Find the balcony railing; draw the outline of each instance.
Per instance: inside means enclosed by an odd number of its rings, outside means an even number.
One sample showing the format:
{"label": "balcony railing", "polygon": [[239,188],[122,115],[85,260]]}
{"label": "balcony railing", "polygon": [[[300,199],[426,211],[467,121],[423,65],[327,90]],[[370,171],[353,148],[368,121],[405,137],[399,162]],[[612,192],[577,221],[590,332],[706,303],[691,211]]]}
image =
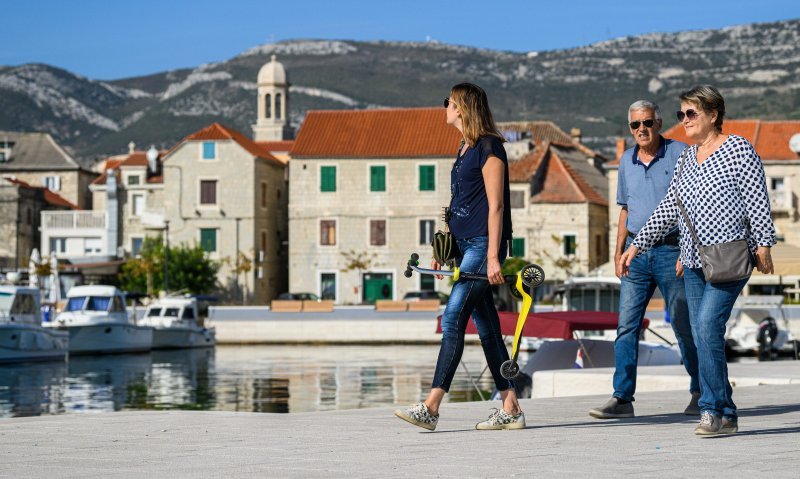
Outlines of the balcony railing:
{"label": "balcony railing", "polygon": [[43,227],[47,229],[106,229],[106,213],[102,211],[97,212],[93,211],[42,211]]}

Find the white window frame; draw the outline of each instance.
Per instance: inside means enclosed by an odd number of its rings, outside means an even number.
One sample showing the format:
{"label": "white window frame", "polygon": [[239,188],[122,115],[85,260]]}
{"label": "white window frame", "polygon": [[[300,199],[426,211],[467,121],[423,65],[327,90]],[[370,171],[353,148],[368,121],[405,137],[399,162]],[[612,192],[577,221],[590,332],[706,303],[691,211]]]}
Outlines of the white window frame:
{"label": "white window frame", "polygon": [[[130,187],[137,188],[143,186],[144,183],[143,179],[143,175],[140,173],[132,173],[125,175],[125,185]],[[129,180],[133,177],[137,177],[139,182],[135,184],[131,184]]]}
{"label": "white window frame", "polygon": [[335,293],[334,303],[338,305],[341,297],[340,293],[341,289],[340,273],[339,270],[329,269],[318,269],[316,273],[316,290],[318,297],[322,298],[321,283],[321,275],[324,274],[331,274],[331,273],[335,275]]}
{"label": "white window frame", "polygon": [[[142,213],[146,212],[146,193],[142,192],[137,192],[135,193],[130,193],[129,197],[130,205],[130,213],[132,217],[140,217]],[[142,209],[138,213],[136,210],[136,199],[137,197],[141,198],[142,203],[141,205]]]}
{"label": "white window frame", "polygon": [[[201,177],[197,177],[196,182],[196,208],[204,210],[217,210],[221,209],[221,201],[220,188],[221,182],[219,176],[203,176]],[[212,204],[201,204],[201,185],[202,181],[216,181],[216,203]]]}
{"label": "white window frame", "polygon": [[56,192],[61,190],[61,180],[59,175],[50,175],[42,177],[42,182],[43,186],[51,191]]}
{"label": "white window frame", "polygon": [[130,250],[129,250],[132,256],[136,257],[140,256],[141,252],[135,253],[134,254],[134,250],[133,243],[134,245],[134,240],[138,239],[142,241],[142,247],[144,240],[144,236],[140,235],[132,235],[131,237],[130,235],[130,240],[129,247],[130,245]]}
{"label": "white window frame", "polygon": [[437,219],[428,217],[417,217],[415,222],[416,230],[416,244],[419,246],[426,245],[430,245],[430,242],[424,243],[419,236],[420,224],[423,221],[433,221],[433,228],[431,234],[431,240],[433,239],[433,235],[436,233]]}
{"label": "white window frame", "polygon": [[[219,141],[211,140],[204,140],[198,142],[198,157],[201,162],[218,162],[220,154]],[[204,159],[204,145],[207,143],[214,143],[214,159]]]}
{"label": "white window frame", "polygon": [[[49,246],[52,246],[55,241],[57,247],[56,249],[50,248],[50,253],[63,254],[67,254],[67,238],[61,236],[49,237]],[[59,248],[58,246],[62,246]]]}
{"label": "white window frame", "polygon": [[[340,234],[341,222],[338,217],[321,217],[317,219],[315,235],[315,243],[318,248],[325,250],[330,250],[339,249],[340,241]],[[331,221],[331,220],[335,222],[335,245],[325,245],[321,244],[321,222],[324,221]]]}

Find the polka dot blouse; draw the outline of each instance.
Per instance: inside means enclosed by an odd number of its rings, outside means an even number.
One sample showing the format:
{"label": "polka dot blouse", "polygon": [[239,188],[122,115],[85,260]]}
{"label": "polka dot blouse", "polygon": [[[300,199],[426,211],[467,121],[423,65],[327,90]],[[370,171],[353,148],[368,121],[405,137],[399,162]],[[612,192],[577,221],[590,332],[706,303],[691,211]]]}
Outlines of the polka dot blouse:
{"label": "polka dot blouse", "polygon": [[771,217],[771,208],[766,186],[764,169],[760,158],[748,140],[736,135],[729,135],[720,147],[701,164],[697,164],[697,145],[686,147],[677,162],[676,170],[666,195],[632,243],[642,254],[678,224],[680,231],[681,261],[686,268],[702,268],[697,247],[684,221],[676,202],[676,190],[680,196],[698,238],[703,246],[746,239],[753,253],[758,246],[773,246],[776,241],[775,229]]}

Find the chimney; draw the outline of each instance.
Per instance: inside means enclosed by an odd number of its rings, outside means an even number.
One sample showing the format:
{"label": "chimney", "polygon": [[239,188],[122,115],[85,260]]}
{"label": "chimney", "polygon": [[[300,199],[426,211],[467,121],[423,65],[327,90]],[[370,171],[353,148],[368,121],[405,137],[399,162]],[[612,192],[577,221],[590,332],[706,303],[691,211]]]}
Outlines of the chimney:
{"label": "chimney", "polygon": [[135,144],[132,140],[128,145],[128,152],[129,154],[133,154],[135,150]]}
{"label": "chimney", "polygon": [[626,149],[626,142],[625,138],[621,137],[617,137],[616,142],[616,159],[618,162],[621,158],[621,157]]}
{"label": "chimney", "polygon": [[580,142],[582,133],[580,128],[572,128],[570,132],[570,135],[572,139],[572,141],[576,142]]}

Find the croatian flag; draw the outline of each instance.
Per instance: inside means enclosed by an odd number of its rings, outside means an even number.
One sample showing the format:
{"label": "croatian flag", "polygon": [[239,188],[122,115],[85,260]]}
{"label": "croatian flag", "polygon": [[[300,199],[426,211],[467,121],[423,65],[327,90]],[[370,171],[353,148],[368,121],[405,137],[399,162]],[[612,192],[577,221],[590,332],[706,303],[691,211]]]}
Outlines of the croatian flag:
{"label": "croatian flag", "polygon": [[579,347],[577,351],[575,362],[573,366],[574,369],[583,369],[584,367],[583,359],[582,354],[582,349]]}

